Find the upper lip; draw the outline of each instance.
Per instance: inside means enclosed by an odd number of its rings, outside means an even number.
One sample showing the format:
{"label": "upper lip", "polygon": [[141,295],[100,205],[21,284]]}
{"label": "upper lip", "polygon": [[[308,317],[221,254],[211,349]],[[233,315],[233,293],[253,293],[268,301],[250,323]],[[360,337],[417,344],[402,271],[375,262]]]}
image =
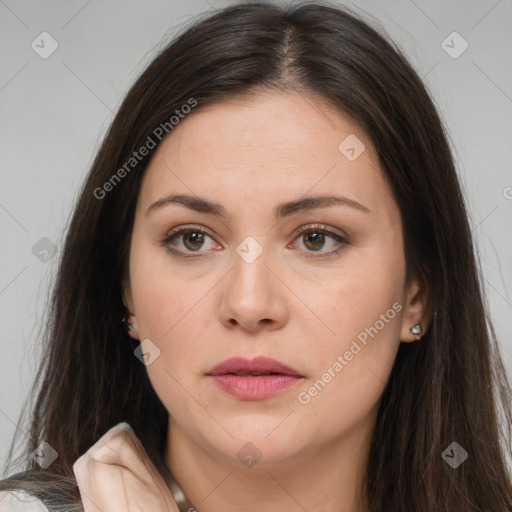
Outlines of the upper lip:
{"label": "upper lip", "polygon": [[217,365],[208,372],[207,375],[214,376],[229,374],[268,374],[273,373],[301,377],[303,376],[296,370],[274,359],[262,356],[250,359],[239,357],[233,357],[226,360]]}

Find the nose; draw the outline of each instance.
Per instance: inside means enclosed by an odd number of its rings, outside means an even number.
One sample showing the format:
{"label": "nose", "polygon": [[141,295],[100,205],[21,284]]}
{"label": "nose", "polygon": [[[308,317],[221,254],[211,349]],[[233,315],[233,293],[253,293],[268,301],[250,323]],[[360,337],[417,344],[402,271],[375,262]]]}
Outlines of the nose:
{"label": "nose", "polygon": [[237,326],[247,331],[272,330],[280,328],[287,322],[288,310],[286,299],[287,288],[277,276],[279,272],[276,267],[276,262],[272,260],[269,249],[265,249],[254,261],[243,257],[239,253],[235,253],[233,267],[224,280],[222,299],[219,306],[219,317],[224,326],[231,329]]}

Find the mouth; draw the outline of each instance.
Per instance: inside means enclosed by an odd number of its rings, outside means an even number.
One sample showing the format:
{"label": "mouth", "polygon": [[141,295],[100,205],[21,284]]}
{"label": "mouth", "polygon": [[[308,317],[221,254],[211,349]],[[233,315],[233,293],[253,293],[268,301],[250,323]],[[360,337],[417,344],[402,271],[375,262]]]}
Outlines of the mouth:
{"label": "mouth", "polygon": [[277,360],[261,356],[250,360],[240,357],[235,357],[228,359],[217,365],[206,374],[210,376],[229,375],[234,375],[246,377],[257,376],[282,375],[299,377],[303,377],[297,370]]}
{"label": "mouth", "polygon": [[256,377],[260,376],[279,375],[283,375],[283,374],[276,372],[267,372],[263,373],[251,372],[230,372],[225,375],[234,375],[246,377]]}
{"label": "mouth", "polygon": [[260,356],[251,360],[238,357],[229,359],[212,368],[206,375],[212,378],[213,382],[223,391],[241,400],[260,400],[271,397],[277,393],[293,386],[304,378],[298,371],[276,360]]}

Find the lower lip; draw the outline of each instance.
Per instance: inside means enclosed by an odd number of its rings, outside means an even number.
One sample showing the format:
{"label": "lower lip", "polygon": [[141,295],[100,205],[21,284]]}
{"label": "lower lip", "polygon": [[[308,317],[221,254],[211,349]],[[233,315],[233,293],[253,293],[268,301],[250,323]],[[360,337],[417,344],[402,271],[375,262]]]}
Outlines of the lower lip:
{"label": "lower lip", "polygon": [[242,400],[259,400],[268,398],[283,390],[292,386],[300,381],[302,377],[278,374],[280,375],[254,376],[250,377],[228,374],[211,376],[216,385],[225,392]]}

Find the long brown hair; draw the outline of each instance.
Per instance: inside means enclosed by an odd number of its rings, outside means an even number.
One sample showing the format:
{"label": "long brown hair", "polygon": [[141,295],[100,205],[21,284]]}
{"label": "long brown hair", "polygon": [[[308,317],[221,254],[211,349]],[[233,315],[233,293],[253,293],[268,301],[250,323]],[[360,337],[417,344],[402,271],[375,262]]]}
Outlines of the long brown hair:
{"label": "long brown hair", "polygon": [[[482,286],[466,210],[446,134],[431,97],[419,77],[398,48],[359,17],[345,8],[313,3],[284,8],[270,3],[250,2],[227,7],[194,22],[157,55],[129,91],[111,125],[81,191],[70,222],[49,307],[41,363],[31,394],[37,397],[30,411],[29,434],[24,453],[12,464],[14,439],[7,468],[23,471],[0,482],[0,489],[23,488],[45,499],[51,508],[60,501],[63,510],[82,510],[72,464],[112,426],[124,420],[130,424],[163,475],[168,471],[163,460],[169,415],[151,387],[145,368],[133,354],[137,344],[128,336],[120,320],[124,314],[120,279],[125,275],[136,201],[145,169],[160,140],[155,135],[155,128],[169,123],[169,118],[192,98],[201,106],[241,93],[294,90],[314,92],[356,121],[370,138],[401,213],[407,271],[421,276],[437,314],[421,342],[401,345],[381,402],[369,457],[365,482],[369,511],[512,511],[512,487],[506,464],[511,432],[510,389],[483,301]],[[44,440],[58,452],[58,458],[44,470],[28,455]],[[455,440],[468,454],[468,460],[454,470],[440,454]],[[135,151],[146,145],[150,136],[156,143],[147,156],[126,166]],[[98,192],[123,165],[127,172],[103,194]]]}

